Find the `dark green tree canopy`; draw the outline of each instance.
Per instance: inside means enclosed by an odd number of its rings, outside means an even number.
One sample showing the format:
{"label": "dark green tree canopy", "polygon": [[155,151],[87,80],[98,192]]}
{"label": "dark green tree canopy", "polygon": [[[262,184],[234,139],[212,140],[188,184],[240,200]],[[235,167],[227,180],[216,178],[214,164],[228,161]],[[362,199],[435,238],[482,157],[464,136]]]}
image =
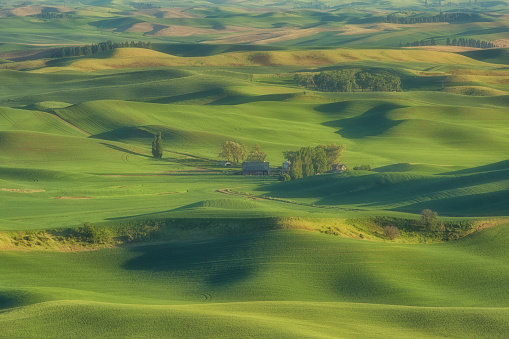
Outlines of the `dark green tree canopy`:
{"label": "dark green tree canopy", "polygon": [[290,162],[290,177],[293,179],[314,175],[316,173],[322,173],[331,169],[334,164],[338,163],[344,149],[346,145],[329,144],[331,145],[321,145],[314,147],[304,147],[297,151],[290,151],[288,150],[283,152],[284,157]]}
{"label": "dark green tree canopy", "polygon": [[159,159],[162,158],[163,152],[163,148],[162,141],[161,132],[157,132],[157,136],[156,134],[152,143],[152,153],[154,157]]}

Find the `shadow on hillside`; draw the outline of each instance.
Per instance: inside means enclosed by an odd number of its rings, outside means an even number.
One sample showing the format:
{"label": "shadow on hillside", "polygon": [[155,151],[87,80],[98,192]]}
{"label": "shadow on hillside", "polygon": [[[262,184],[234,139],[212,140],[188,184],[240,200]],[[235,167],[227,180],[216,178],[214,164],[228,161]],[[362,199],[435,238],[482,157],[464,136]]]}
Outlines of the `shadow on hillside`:
{"label": "shadow on hillside", "polygon": [[261,251],[256,238],[249,235],[231,237],[208,240],[188,241],[133,247],[129,249],[137,255],[123,264],[123,269],[159,272],[163,272],[173,275],[184,275],[212,287],[233,284],[248,279],[258,270],[249,258],[252,253]]}
{"label": "shadow on hillside", "polygon": [[484,172],[503,171],[509,171],[509,160],[505,160],[503,161],[502,161],[490,164],[472,168],[465,169],[457,171],[445,173],[448,175],[457,175],[472,174]]}
{"label": "shadow on hillside", "polygon": [[[360,139],[366,137],[380,135],[401,123],[398,121],[394,121],[388,118],[387,115],[390,111],[405,107],[398,105],[389,103],[385,103],[376,106],[355,117],[334,120],[323,123],[323,125],[330,127],[341,128],[336,133],[340,134],[343,137],[350,139]],[[337,113],[341,113],[341,103],[337,104],[329,104],[318,107],[317,110],[322,112],[333,113],[335,109]]]}
{"label": "shadow on hillside", "polygon": [[28,305],[37,303],[42,302],[48,300],[44,296],[39,294],[22,290],[0,290],[0,314],[6,309]]}
{"label": "shadow on hillside", "polygon": [[496,216],[509,215],[509,196],[507,192],[508,185],[506,180],[509,176],[509,169],[490,172],[484,172],[461,175],[443,175],[420,174],[400,172],[384,173],[366,172],[362,173],[325,175],[303,178],[264,187],[264,191],[269,191],[268,196],[286,199],[312,199],[316,205],[329,206],[342,206],[347,205],[365,208],[371,207],[418,213],[424,209],[429,208],[435,210],[441,215],[458,216],[483,216],[492,215]]}
{"label": "shadow on hillside", "polygon": [[151,156],[144,154],[139,153],[131,150],[114,145],[106,143],[99,143],[109,148],[119,151],[129,154],[134,155],[151,158],[149,157]]}
{"label": "shadow on hillside", "polygon": [[134,138],[151,140],[154,138],[154,134],[146,130],[142,129],[138,127],[122,127],[98,134],[91,136],[92,138],[112,141],[116,141],[134,139]]}
{"label": "shadow on hillside", "polygon": [[210,103],[209,105],[237,105],[255,102],[266,101],[274,101],[278,102],[286,100],[293,98],[299,94],[295,93],[281,93],[279,94],[255,95],[256,96],[248,95],[233,95],[222,98]]}
{"label": "shadow on hillside", "polygon": [[455,197],[439,199],[417,203],[395,208],[394,211],[418,213],[424,209],[430,209],[438,211],[439,215],[445,215],[453,217],[463,217],[467,216],[478,217],[496,217],[509,215],[509,196],[506,189],[492,192],[466,195]]}
{"label": "shadow on hillside", "polygon": [[199,102],[206,101],[215,101],[225,97],[228,95],[228,91],[222,88],[216,88],[207,90],[189,93],[179,95],[164,97],[157,98],[147,101],[153,103],[168,104],[173,103],[195,101]]}

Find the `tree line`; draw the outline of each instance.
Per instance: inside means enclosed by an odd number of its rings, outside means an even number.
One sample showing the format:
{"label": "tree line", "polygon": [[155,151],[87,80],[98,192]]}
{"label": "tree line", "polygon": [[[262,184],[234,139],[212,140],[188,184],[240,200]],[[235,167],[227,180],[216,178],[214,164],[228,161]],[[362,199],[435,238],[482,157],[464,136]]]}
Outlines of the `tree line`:
{"label": "tree line", "polygon": [[51,12],[46,12],[44,13],[31,15],[31,17],[33,17],[41,19],[57,19],[72,18],[72,14],[67,13]]}
{"label": "tree line", "polygon": [[444,13],[440,12],[442,13],[432,16],[426,16],[422,15],[416,16],[404,16],[392,14],[382,17],[380,21],[383,23],[408,24],[427,23],[451,22],[464,21],[472,22],[485,21],[480,15],[473,13]]}
{"label": "tree line", "polygon": [[113,42],[109,40],[108,41],[90,45],[58,48],[53,50],[52,57],[56,58],[74,56],[84,56],[99,53],[101,52],[118,48],[125,48],[129,47],[134,48],[140,48],[151,49],[151,43],[149,42],[138,41],[138,42],[133,41],[129,42]]}
{"label": "tree line", "polygon": [[[471,47],[484,49],[500,47],[492,42],[469,38],[452,38],[454,39],[447,38],[444,45],[451,46]],[[435,40],[434,37],[430,39],[420,40],[421,41],[408,42],[405,44],[400,43],[400,47],[423,46],[428,46],[443,45]]]}
{"label": "tree line", "polygon": [[329,145],[321,145],[314,147],[304,147],[296,151],[291,151],[287,150],[283,152],[284,158],[290,162],[290,168],[289,175],[291,179],[295,179],[313,175],[316,173],[322,173],[333,168],[334,164],[338,163],[343,151],[346,146],[342,145],[331,144]]}
{"label": "tree line", "polygon": [[131,3],[132,6],[137,9],[152,9],[161,8],[161,6],[156,5],[153,3],[133,3],[135,2]]}
{"label": "tree line", "polygon": [[401,79],[397,76],[384,72],[371,72],[365,71],[361,72],[350,69],[345,70],[325,71],[318,73],[303,73],[294,75],[294,81],[297,85],[322,91],[331,92],[351,92],[357,89],[364,91],[401,91]]}

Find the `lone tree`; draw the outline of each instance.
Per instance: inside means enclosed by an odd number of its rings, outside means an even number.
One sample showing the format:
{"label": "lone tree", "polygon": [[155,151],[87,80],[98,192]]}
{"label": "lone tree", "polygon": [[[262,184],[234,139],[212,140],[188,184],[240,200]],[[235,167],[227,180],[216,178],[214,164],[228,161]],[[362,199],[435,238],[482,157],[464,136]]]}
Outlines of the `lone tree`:
{"label": "lone tree", "polygon": [[220,152],[219,156],[229,161],[232,160],[235,162],[239,162],[244,160],[247,152],[247,146],[237,143],[233,141],[225,141],[222,146],[221,154]]}
{"label": "lone tree", "polygon": [[157,132],[157,135],[154,136],[154,139],[152,143],[152,153],[154,157],[159,159],[162,158],[163,153],[163,149],[162,142],[161,132]]}
{"label": "lone tree", "polygon": [[247,161],[258,162],[264,162],[266,157],[266,153],[262,151],[260,146],[259,144],[255,144],[253,147],[253,148],[247,158]]}
{"label": "lone tree", "polygon": [[429,209],[426,209],[422,210],[421,215],[420,222],[421,220],[421,225],[430,231],[435,229],[438,224],[438,216],[437,212],[435,212]]}

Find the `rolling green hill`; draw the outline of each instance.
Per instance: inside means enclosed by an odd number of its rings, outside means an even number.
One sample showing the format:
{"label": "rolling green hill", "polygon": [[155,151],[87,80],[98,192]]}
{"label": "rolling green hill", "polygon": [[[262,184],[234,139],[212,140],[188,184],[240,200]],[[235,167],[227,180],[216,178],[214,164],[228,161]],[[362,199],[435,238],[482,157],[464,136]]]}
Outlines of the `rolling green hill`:
{"label": "rolling green hill", "polygon": [[499,336],[507,331],[507,264],[505,260],[507,225],[484,231],[456,243],[436,245],[395,245],[346,239],[302,231],[276,231],[231,237],[74,253],[28,252],[0,252],[4,287],[0,289],[3,312],[0,318],[6,336],[35,336],[42,331],[49,336],[65,336],[78,333],[84,336],[99,335],[133,337],[140,335],[190,337],[223,336],[226,327],[230,336],[307,337],[339,336],[344,337],[397,337],[474,336]]}
{"label": "rolling green hill", "polygon": [[[507,45],[509,8],[502,2],[424,4],[415,1],[319,2],[232,1],[228,0],[140,3],[123,0],[87,0],[71,4],[35,0],[27,6],[8,0],[0,6],[0,338],[139,337],[214,338],[436,338],[502,338],[509,332],[508,264],[509,208],[509,73],[506,66],[507,48],[480,50],[459,46],[442,46],[447,38],[471,38]],[[350,170],[279,182],[284,152],[333,143],[346,146],[340,159]],[[321,92],[311,83],[296,85],[295,76],[336,70],[400,76],[402,91],[378,92],[357,88],[352,92]],[[244,144],[249,151],[258,143],[270,164],[271,176],[242,176],[240,162],[224,168],[220,163],[221,144],[229,140]],[[52,49],[109,41],[149,41],[153,49],[119,48],[85,56],[51,57]],[[459,21],[426,23],[382,22],[390,12],[400,18],[469,12]],[[158,131],[162,135],[164,154],[160,160],[152,157],[151,146]],[[439,45],[399,48],[400,43],[434,39]],[[424,209],[439,213],[436,224],[419,220]],[[353,170],[362,165],[371,171]]]}

